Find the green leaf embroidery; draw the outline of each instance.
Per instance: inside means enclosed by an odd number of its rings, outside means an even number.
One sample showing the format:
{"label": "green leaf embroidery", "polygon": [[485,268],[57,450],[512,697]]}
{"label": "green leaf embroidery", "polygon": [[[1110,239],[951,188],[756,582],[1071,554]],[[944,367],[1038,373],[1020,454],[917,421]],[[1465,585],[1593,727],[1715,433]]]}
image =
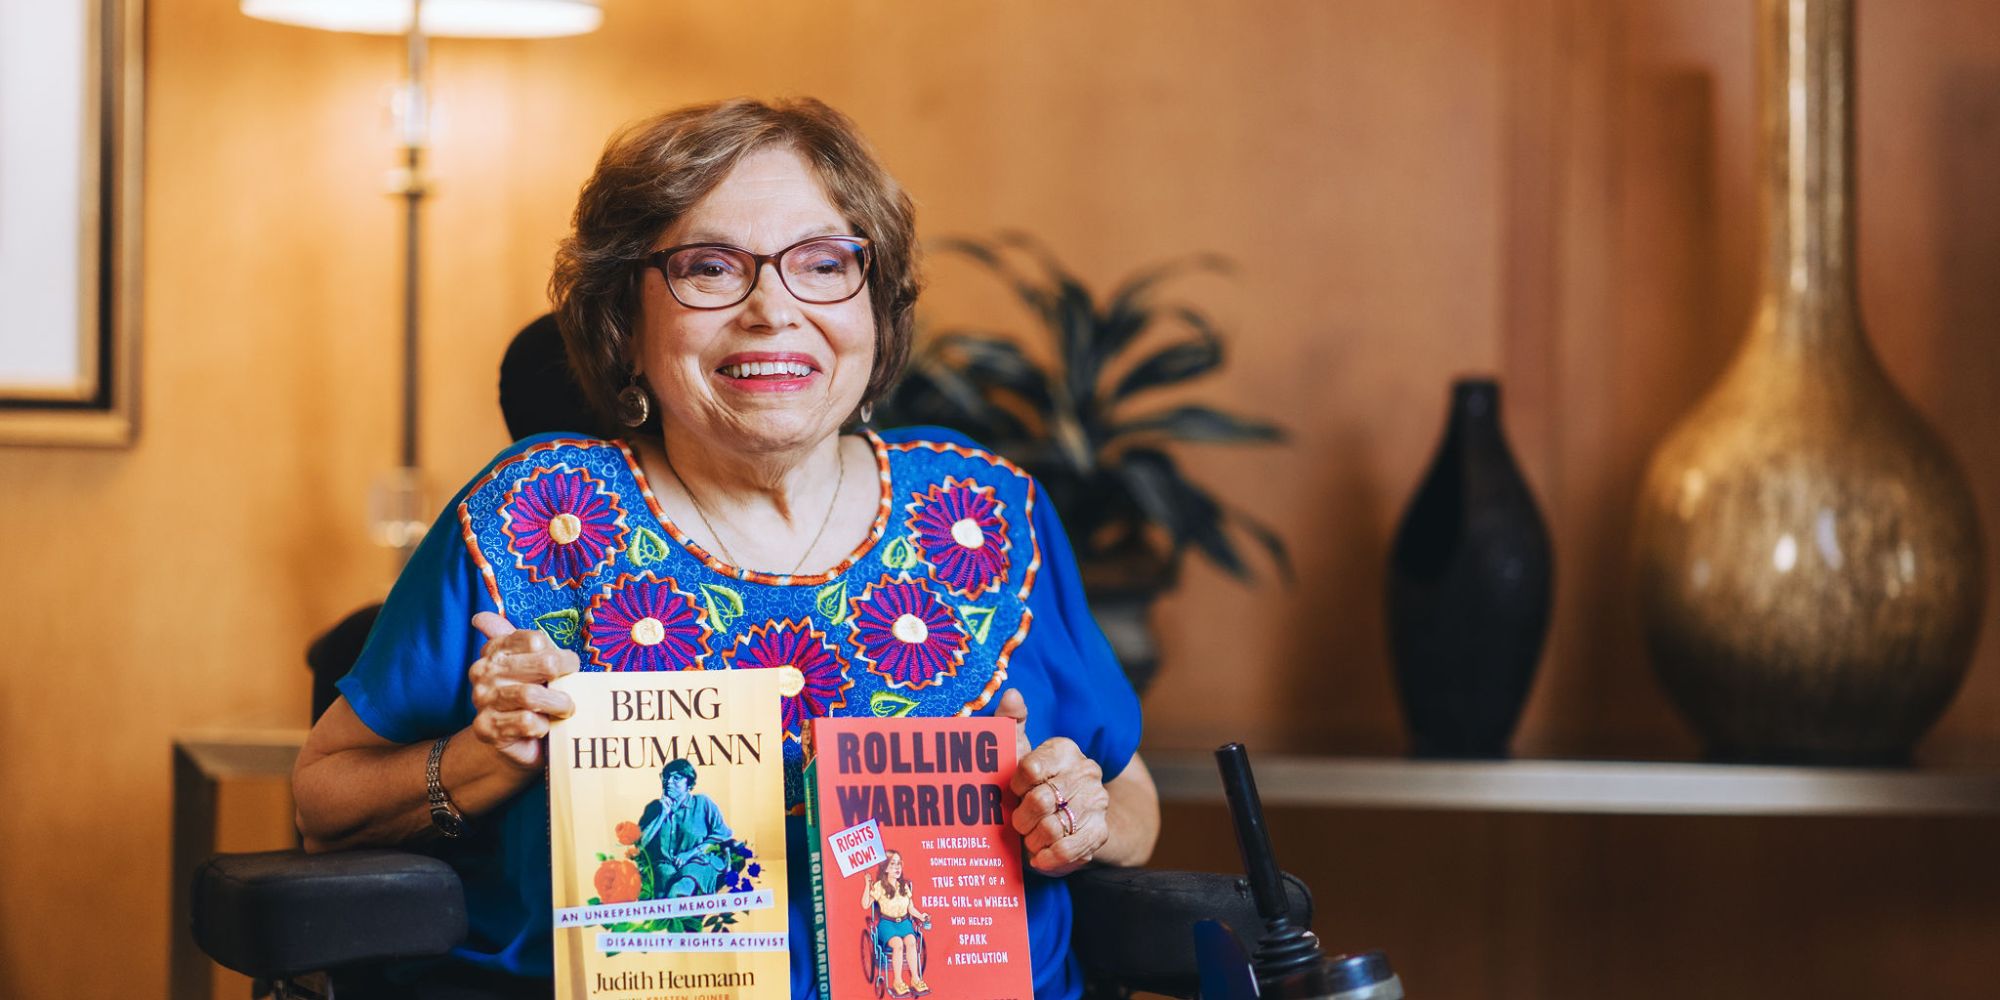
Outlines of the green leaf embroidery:
{"label": "green leaf embroidery", "polygon": [[702,584],[700,588],[707,611],[711,628],[720,633],[727,633],[736,620],[744,614],[745,607],[741,595],[733,589],[715,584]]}
{"label": "green leaf embroidery", "polygon": [[919,704],[914,700],[884,691],[872,694],[869,704],[871,713],[876,717],[905,717]]}
{"label": "green leaf embroidery", "polygon": [[996,613],[997,608],[985,608],[969,605],[959,606],[960,614],[968,624],[972,626],[972,636],[978,642],[984,644],[987,640],[992,621]]}
{"label": "green leaf embroidery", "polygon": [[665,540],[651,529],[642,526],[636,528],[628,553],[630,560],[635,566],[643,567],[664,561],[669,553]]}
{"label": "green leaf embroidery", "polygon": [[573,647],[578,639],[580,615],[576,609],[564,609],[541,615],[535,619],[535,625],[543,631],[560,646]]}
{"label": "green leaf embroidery", "polygon": [[917,565],[919,559],[916,551],[905,536],[898,536],[890,541],[884,551],[883,562],[886,567],[897,570],[906,570]]}
{"label": "green leaf embroidery", "polygon": [[849,610],[847,603],[847,586],[844,580],[828,584],[816,593],[815,602],[816,610],[833,625],[840,625],[846,620]]}

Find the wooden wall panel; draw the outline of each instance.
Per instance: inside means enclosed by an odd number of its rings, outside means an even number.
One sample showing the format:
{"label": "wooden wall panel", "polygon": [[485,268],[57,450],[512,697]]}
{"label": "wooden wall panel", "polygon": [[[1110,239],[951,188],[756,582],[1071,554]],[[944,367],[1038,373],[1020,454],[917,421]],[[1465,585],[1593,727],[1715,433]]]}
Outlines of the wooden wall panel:
{"label": "wooden wall panel", "polygon": [[[738,94],[818,94],[855,116],[917,199],[926,235],[1031,231],[1099,287],[1147,263],[1202,250],[1233,256],[1239,271],[1179,286],[1234,333],[1232,368],[1197,394],[1291,427],[1287,449],[1190,449],[1193,474],[1285,532],[1301,570],[1297,587],[1242,587],[1197,563],[1159,612],[1166,668],[1147,705],[1149,746],[1201,746],[1239,736],[1266,750],[1395,752],[1403,742],[1382,640],[1380,584],[1390,531],[1437,442],[1454,374],[1499,373],[1515,445],[1556,530],[1559,598],[1550,650],[1518,744],[1530,753],[1678,756],[1694,751],[1640,658],[1624,582],[1632,490],[1648,449],[1723,364],[1748,313],[1752,230],[1748,1],[1380,0],[1223,5],[1100,3],[695,5],[608,0],[606,31],[550,42],[438,42],[433,53],[441,116],[426,251],[424,452],[439,502],[505,442],[492,399],[496,359],[510,332],[542,309],[549,254],[603,138],[620,123],[669,105]],[[366,489],[394,457],[399,214],[381,189],[395,141],[383,101],[400,65],[395,40],[302,31],[242,18],[232,0],[150,0],[143,434],[130,452],[0,450],[0,603],[13,627],[0,664],[0,788],[26,807],[0,811],[0,997],[152,994],[165,981],[167,736],[191,726],[303,722],[305,639],[384,588],[392,567],[364,538]],[[1815,940],[1852,954],[1829,966],[1867,983],[1899,964],[1996,972],[1961,950],[1997,912],[1950,873],[1979,866],[1979,824],[1720,824],[1332,814],[1284,820],[1338,891],[1323,929],[1336,944],[1385,943],[1427,996],[1623,996],[1634,979],[1714,940],[1703,913],[1740,905],[1735,931],[1794,921],[1793,957]],[[1862,4],[1861,191],[1864,308],[1885,363],[1972,470],[1993,549],[2000,534],[1995,265],[2000,263],[2000,13],[1976,0]],[[2000,760],[2000,640],[1988,630],[1970,684],[1923,751],[1931,759]],[[962,264],[935,259],[926,322],[1028,329],[995,287]],[[1175,810],[1163,857],[1185,864],[1231,864],[1216,812]],[[1742,995],[1787,995],[1785,983],[1742,952],[1724,962]],[[1849,859],[1883,860],[1892,874],[1827,891]],[[118,964],[72,942],[107,926],[128,943]]]}
{"label": "wooden wall panel", "polygon": [[315,630],[380,588],[389,564],[362,541],[360,485],[391,453],[386,395],[394,376],[366,336],[368,294],[393,280],[393,222],[322,198],[335,177],[375,175],[376,156],[343,137],[375,132],[374,109],[325,99],[345,89],[372,94],[394,62],[372,65],[241,18],[230,3],[167,3],[150,4],[140,439],[130,451],[0,449],[0,597],[10,636],[0,657],[0,714],[8,749],[0,758],[0,862],[10,889],[0,896],[0,996],[28,998],[159,995],[165,990],[168,917],[168,734],[185,726],[299,724],[307,695],[300,645]]}
{"label": "wooden wall panel", "polygon": [[1865,321],[1889,374],[1941,432],[1970,477],[1984,526],[1988,599],[1975,665],[1957,700],[1923,747],[1932,760],[1993,760],[2000,752],[2000,577],[2000,397],[1992,391],[2000,382],[2000,225],[2000,10],[1995,4],[1959,0],[1910,6],[1863,5],[1858,62],[1861,298]]}

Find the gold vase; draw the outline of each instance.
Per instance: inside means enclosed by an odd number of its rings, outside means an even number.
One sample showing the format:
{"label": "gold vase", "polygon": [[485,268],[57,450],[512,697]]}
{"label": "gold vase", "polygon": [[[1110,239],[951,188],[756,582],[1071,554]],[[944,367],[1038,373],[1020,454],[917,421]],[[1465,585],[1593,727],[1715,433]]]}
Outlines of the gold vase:
{"label": "gold vase", "polygon": [[1758,0],[1761,206],[1766,244],[1754,316],[1742,346],[1716,385],[1658,447],[1642,485],[1637,528],[1638,593],[1648,649],[1664,687],[1716,759],[1863,764],[1902,763],[1960,686],[1976,636],[1983,594],[1982,551],[1971,490],[1942,442],[1886,377],[1861,327],[1854,270],[1852,0]]}

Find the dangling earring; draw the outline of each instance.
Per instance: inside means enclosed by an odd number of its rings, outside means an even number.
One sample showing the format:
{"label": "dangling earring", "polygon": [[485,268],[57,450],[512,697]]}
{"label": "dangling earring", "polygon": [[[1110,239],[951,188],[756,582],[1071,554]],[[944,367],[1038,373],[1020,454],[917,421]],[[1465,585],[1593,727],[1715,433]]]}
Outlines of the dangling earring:
{"label": "dangling earring", "polygon": [[621,423],[627,427],[636,428],[645,424],[651,416],[651,403],[649,394],[638,382],[636,371],[626,386],[616,396],[617,415]]}
{"label": "dangling earring", "polygon": [[859,409],[859,418],[862,424],[869,424],[872,420],[874,409],[872,402],[864,402]]}

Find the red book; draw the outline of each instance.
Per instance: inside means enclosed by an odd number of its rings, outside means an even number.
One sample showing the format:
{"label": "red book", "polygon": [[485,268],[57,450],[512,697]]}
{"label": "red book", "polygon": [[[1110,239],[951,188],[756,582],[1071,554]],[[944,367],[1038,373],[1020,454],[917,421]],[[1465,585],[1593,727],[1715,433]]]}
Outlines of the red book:
{"label": "red book", "polygon": [[1015,722],[997,718],[826,718],[813,721],[806,778],[817,972],[821,997],[833,1000],[885,997],[934,995],[943,1000],[1030,1000],[1033,990],[1023,884],[1021,842],[1010,821],[1018,800],[1009,787],[1016,764]]}

